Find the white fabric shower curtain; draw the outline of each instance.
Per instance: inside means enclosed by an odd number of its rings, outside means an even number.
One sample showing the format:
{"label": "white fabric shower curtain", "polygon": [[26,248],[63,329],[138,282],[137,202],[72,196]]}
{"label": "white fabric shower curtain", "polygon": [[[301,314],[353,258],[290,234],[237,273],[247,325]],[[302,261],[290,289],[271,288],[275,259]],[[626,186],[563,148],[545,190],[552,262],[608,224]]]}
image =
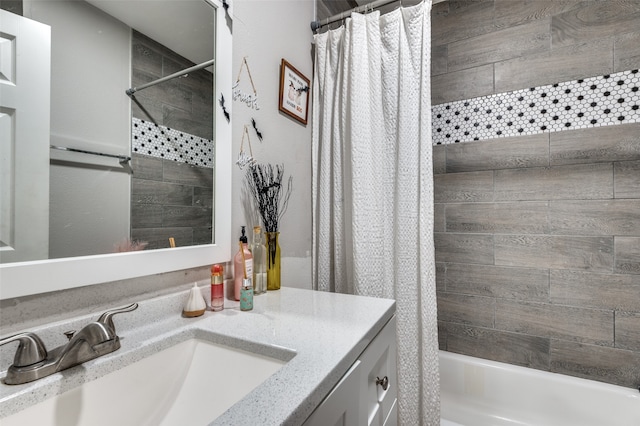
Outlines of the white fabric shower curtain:
{"label": "white fabric shower curtain", "polygon": [[382,16],[378,11],[366,15],[352,14],[343,27],[315,36],[315,63],[312,152],[313,246],[314,289],[396,299],[397,306],[399,419],[401,425],[439,425],[439,386],[434,252],[433,243],[433,192],[430,85],[430,0],[414,6],[398,9]]}

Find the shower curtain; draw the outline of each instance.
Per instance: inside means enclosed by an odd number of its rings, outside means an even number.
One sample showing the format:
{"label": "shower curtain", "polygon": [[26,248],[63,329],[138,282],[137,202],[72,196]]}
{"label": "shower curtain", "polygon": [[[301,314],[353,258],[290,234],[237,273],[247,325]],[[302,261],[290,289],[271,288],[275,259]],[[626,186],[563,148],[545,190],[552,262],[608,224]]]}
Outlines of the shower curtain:
{"label": "shower curtain", "polygon": [[434,252],[433,243],[433,192],[430,91],[430,14],[431,2],[427,0],[415,6],[397,9],[383,16],[377,11],[366,15],[352,14],[343,27],[315,36],[315,65],[312,142],[313,256],[314,289],[396,299],[397,318],[399,418],[402,425],[439,425],[439,386]]}

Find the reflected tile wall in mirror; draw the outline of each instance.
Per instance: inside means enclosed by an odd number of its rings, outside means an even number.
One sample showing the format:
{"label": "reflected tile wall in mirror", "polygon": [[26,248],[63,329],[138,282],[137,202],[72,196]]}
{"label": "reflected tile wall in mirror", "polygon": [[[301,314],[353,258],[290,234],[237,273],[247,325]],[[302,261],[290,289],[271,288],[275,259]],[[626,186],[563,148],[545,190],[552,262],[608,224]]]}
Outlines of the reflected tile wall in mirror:
{"label": "reflected tile wall in mirror", "polygon": [[[214,145],[213,138],[213,76],[208,70],[199,70],[137,92],[132,100],[132,147],[131,240],[147,243],[146,249],[169,248],[169,238],[174,238],[177,247],[212,243]],[[138,86],[184,69],[191,67],[193,63],[138,32],[134,31],[132,39],[132,87]]]}

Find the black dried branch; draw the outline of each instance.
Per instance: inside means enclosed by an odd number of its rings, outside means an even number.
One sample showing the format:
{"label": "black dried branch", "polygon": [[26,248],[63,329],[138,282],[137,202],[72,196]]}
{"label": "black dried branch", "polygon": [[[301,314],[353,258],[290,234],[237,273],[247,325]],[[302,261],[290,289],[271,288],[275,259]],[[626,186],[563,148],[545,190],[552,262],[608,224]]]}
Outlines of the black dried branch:
{"label": "black dried branch", "polygon": [[280,220],[286,211],[293,186],[292,183],[292,175],[288,178],[286,191],[283,191],[282,181],[284,173],[284,165],[276,165],[275,167],[270,164],[255,164],[251,166],[246,175],[247,185],[254,200],[255,205],[261,216],[266,232],[277,232]]}

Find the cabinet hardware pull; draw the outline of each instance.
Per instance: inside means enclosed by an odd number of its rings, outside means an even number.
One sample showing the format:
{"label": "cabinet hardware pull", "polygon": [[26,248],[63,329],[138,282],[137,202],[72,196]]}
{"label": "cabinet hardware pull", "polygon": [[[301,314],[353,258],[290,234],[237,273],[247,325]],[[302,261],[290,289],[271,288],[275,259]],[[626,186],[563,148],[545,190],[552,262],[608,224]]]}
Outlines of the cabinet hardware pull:
{"label": "cabinet hardware pull", "polygon": [[383,389],[384,390],[386,391],[388,387],[389,381],[387,376],[385,376],[381,379],[378,377],[376,377],[376,385],[381,385]]}

